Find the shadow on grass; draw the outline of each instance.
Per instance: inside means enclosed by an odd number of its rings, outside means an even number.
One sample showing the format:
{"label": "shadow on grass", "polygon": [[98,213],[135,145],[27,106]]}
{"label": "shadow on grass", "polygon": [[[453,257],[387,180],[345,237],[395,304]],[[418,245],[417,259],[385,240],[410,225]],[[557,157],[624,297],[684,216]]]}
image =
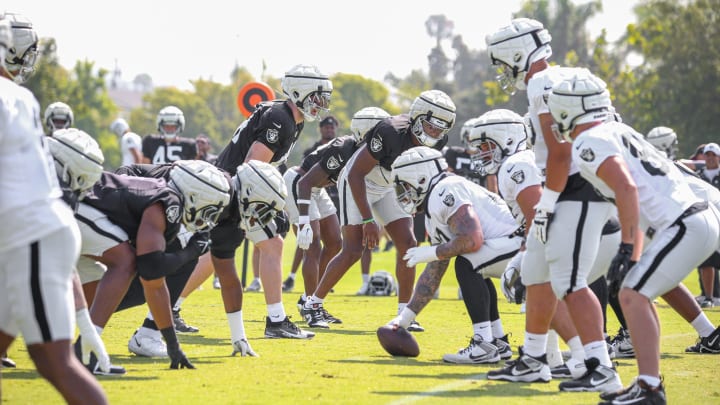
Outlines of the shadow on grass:
{"label": "shadow on grass", "polygon": [[[36,380],[41,378],[38,372],[31,370],[25,370],[21,371],[10,372],[4,371],[1,379],[10,380]],[[95,375],[96,378],[103,381],[111,381],[115,380],[120,381],[145,381],[158,380],[159,376],[133,376],[131,372],[121,376],[113,376]]]}
{"label": "shadow on grass", "polygon": [[421,361],[416,359],[404,357],[394,357],[382,356],[384,357],[366,358],[355,358],[335,360],[328,360],[329,362],[333,362],[347,364],[363,364],[386,365],[422,366],[433,365],[438,363],[434,361]]}
{"label": "shadow on grass", "polygon": [[206,337],[201,335],[193,334],[178,334],[179,340],[182,343],[194,344],[203,345],[217,345],[226,344],[229,339],[225,338],[218,338]]}
{"label": "shadow on grass", "polygon": [[311,328],[313,329],[307,328],[315,332],[320,332],[320,334],[327,334],[350,335],[374,335],[377,333],[371,330],[360,330],[338,329],[327,329]]}

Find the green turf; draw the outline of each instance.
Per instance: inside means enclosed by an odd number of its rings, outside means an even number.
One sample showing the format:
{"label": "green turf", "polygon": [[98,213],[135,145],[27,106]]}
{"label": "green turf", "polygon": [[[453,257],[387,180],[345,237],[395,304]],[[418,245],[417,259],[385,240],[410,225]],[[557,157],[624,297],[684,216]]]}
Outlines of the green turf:
{"label": "green turf", "polygon": [[[183,304],[183,317],[191,324],[201,328],[200,334],[179,336],[182,346],[198,370],[168,370],[169,362],[136,357],[127,351],[127,342],[146,314],[146,307],[121,312],[113,317],[103,336],[114,363],[125,366],[129,373],[122,378],[99,377],[112,404],[209,404],[318,402],[325,403],[500,403],[504,404],[597,403],[597,394],[558,393],[557,380],[546,384],[512,384],[485,380],[485,373],[498,366],[469,366],[442,364],[441,356],[466,345],[472,333],[463,303],[457,299],[457,284],[451,269],[443,281],[439,300],[434,300],[417,318],[428,331],[416,334],[422,352],[417,359],[393,358],[385,353],[375,338],[375,329],[392,319],[396,312],[396,297],[358,297],[354,295],[360,284],[359,267],[353,267],[326,300],[326,308],[345,323],[319,332],[312,341],[263,339],[265,308],[263,294],[246,293],[244,300],[245,326],[252,346],[261,358],[231,357],[229,331],[219,291],[213,289],[210,279]],[[671,403],[720,403],[720,388],[714,375],[720,363],[720,355],[685,355],[684,348],[695,342],[696,336],[691,327],[662,302],[658,306],[663,328],[661,369],[665,379],[667,396]],[[62,398],[36,372],[22,343],[15,342],[9,352],[19,368],[2,370],[2,402],[10,404],[62,404]],[[519,306],[509,304],[501,297],[500,308],[502,318],[514,349],[523,342],[524,315],[519,314]],[[374,255],[372,270],[386,269],[393,272],[394,251]],[[299,276],[294,293],[284,295],[285,309],[296,320],[300,319],[295,306],[302,280]],[[618,369],[625,385],[637,374],[634,360],[620,360]],[[284,253],[286,275],[289,270],[295,241],[291,236]],[[720,308],[706,311],[712,322],[720,324]],[[692,292],[698,292],[696,272],[686,279]],[[611,334],[618,328],[614,316],[610,315],[609,330]]]}

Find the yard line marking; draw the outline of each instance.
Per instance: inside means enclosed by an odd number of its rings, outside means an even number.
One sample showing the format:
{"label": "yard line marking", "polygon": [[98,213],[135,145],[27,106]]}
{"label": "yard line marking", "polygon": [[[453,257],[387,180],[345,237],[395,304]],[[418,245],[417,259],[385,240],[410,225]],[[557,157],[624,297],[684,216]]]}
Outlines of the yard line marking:
{"label": "yard line marking", "polygon": [[486,377],[486,373],[482,373],[484,374],[472,375],[461,380],[441,385],[419,393],[391,402],[392,405],[397,405],[410,404],[434,396],[434,394],[446,392],[459,388],[472,382],[473,381],[483,379]]}

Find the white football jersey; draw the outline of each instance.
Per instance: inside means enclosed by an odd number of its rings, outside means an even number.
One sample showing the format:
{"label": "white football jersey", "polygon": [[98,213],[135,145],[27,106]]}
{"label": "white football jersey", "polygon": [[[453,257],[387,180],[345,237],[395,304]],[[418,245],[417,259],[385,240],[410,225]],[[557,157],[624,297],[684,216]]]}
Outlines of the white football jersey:
{"label": "white football jersey", "polygon": [[53,232],[74,221],[72,213],[60,199],[61,193],[52,159],[44,137],[40,116],[40,106],[30,91],[5,78],[0,77],[0,224],[0,250],[7,250],[29,243]]}
{"label": "white football jersey", "polygon": [[[546,103],[548,95],[551,91],[554,85],[571,76],[575,70],[571,68],[556,66],[552,66],[540,72],[535,73],[530,79],[527,84],[527,95],[529,104],[528,109],[529,116],[536,134],[535,138],[532,143],[537,166],[543,174],[545,172],[548,155],[548,149],[543,136],[539,118],[541,114],[550,113]],[[576,164],[571,163],[570,169],[568,175],[576,174],[579,170]]]}
{"label": "white football jersey", "polygon": [[122,166],[130,165],[135,163],[133,153],[132,155],[131,149],[135,149],[140,152],[142,151],[142,141],[141,137],[137,134],[132,132],[128,132],[123,134],[121,138],[120,146],[122,158]]}
{"label": "white football jersey", "polygon": [[497,173],[498,189],[500,195],[508,205],[518,225],[524,224],[524,215],[516,199],[518,194],[528,187],[538,185],[542,187],[543,177],[535,162],[535,156],[532,150],[525,150],[508,157],[499,168]]}
{"label": "white football jersey", "polygon": [[663,229],[672,224],[688,207],[701,200],[693,193],[683,175],[673,162],[664,157],[650,144],[644,140],[643,136],[625,124],[614,122],[608,122],[591,128],[580,134],[574,141],[572,147],[572,159],[579,165],[581,174],[585,178],[605,197],[615,199],[615,194],[596,174],[599,167],[607,159],[614,156],[620,156],[625,162],[638,188],[641,227],[646,230],[649,225],[656,230]]}
{"label": "white football jersey", "polygon": [[449,218],[461,207],[465,205],[472,205],[480,221],[485,239],[492,239],[510,235],[519,228],[507,205],[500,196],[489,191],[483,187],[456,175],[452,175],[440,180],[431,191],[427,201],[425,214],[426,228],[432,244],[444,243],[454,237],[448,225]]}

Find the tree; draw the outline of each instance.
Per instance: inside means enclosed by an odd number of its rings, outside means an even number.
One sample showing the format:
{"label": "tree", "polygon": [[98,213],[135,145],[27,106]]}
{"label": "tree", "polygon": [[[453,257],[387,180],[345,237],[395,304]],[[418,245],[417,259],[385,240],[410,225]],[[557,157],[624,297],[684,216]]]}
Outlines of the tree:
{"label": "tree", "polygon": [[441,42],[452,37],[454,23],[445,16],[446,15],[431,15],[425,23],[427,33],[436,40],[436,46],[430,52],[428,56],[429,72],[430,79],[434,82],[446,82],[450,68],[450,61],[443,50]]}

